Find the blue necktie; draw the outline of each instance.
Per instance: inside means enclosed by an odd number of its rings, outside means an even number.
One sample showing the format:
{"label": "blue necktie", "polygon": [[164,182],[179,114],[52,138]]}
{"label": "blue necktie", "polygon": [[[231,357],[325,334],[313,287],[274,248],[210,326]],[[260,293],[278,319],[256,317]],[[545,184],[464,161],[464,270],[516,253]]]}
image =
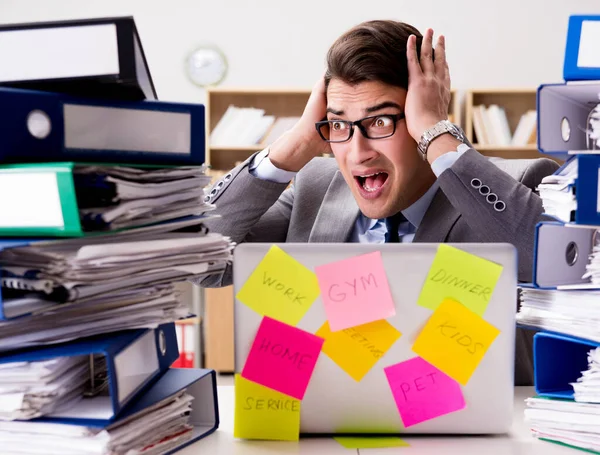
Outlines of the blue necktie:
{"label": "blue necktie", "polygon": [[400,211],[399,213],[385,219],[386,224],[387,228],[387,232],[385,236],[385,243],[399,243],[400,241],[398,230],[399,230],[400,223],[408,221],[407,220]]}

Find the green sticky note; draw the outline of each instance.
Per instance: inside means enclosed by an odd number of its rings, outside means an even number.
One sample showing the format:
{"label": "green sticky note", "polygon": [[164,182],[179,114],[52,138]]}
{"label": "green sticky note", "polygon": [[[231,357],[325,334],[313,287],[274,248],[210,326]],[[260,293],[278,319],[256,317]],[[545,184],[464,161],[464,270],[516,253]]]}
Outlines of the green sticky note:
{"label": "green sticky note", "polygon": [[398,437],[393,436],[373,437],[350,437],[340,436],[333,438],[344,447],[350,449],[386,448],[395,447],[408,447],[409,445],[407,442]]}
{"label": "green sticky note", "polygon": [[417,303],[421,306],[434,310],[448,297],[461,303],[470,310],[478,315],[483,316],[491,298],[493,291],[502,272],[503,266],[446,244],[440,244],[437,252],[426,279]]}

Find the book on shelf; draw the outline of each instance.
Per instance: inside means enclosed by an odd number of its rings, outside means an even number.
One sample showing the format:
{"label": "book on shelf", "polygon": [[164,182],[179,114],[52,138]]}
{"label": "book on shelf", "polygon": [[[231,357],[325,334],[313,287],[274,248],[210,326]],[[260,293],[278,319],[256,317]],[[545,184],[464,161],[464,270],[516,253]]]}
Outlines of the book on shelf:
{"label": "book on shelf", "polygon": [[251,107],[238,107],[234,105],[230,105],[216,125],[210,135],[210,145],[213,147],[229,147],[250,146],[271,143],[288,130],[299,120],[299,117],[278,117],[266,114],[265,110]]}
{"label": "book on shelf", "polygon": [[480,145],[487,145],[507,147],[514,146],[524,146],[536,143],[536,130],[537,116],[535,110],[529,110],[522,114],[515,130],[513,134],[511,132],[505,108],[501,107],[496,104],[492,104],[488,106],[481,104],[473,107],[473,127],[476,138],[476,142]]}

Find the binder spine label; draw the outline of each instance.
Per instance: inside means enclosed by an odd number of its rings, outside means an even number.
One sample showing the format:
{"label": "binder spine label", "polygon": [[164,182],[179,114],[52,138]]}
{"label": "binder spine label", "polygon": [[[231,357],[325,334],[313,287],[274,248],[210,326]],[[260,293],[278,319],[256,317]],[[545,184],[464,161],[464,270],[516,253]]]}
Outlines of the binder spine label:
{"label": "binder spine label", "polygon": [[583,68],[600,68],[600,48],[597,46],[600,41],[600,21],[596,20],[584,20],[581,24],[580,42],[577,62],[577,66]]}
{"label": "binder spine label", "polygon": [[80,149],[104,151],[119,151],[142,152],[169,153],[187,155],[191,154],[192,121],[190,112],[177,112],[161,110],[139,109],[71,104],[63,104],[64,113],[65,145],[66,149]]}
{"label": "binder spine label", "polygon": [[134,393],[159,371],[159,363],[156,342],[156,338],[154,330],[150,330],[121,352],[114,357],[114,364],[116,372],[118,395],[118,402],[120,406]]}
{"label": "binder spine label", "polygon": [[14,173],[0,173],[0,194],[4,195],[0,200],[0,225],[4,228],[18,228],[23,227],[28,228],[43,227],[64,228],[65,224],[61,202],[57,174],[53,172],[38,172],[26,173],[14,172]]}
{"label": "binder spine label", "polygon": [[117,30],[115,24],[100,24],[96,25],[42,28],[4,31],[0,34],[0,82],[58,79],[65,78],[118,74],[120,70],[118,55]]}

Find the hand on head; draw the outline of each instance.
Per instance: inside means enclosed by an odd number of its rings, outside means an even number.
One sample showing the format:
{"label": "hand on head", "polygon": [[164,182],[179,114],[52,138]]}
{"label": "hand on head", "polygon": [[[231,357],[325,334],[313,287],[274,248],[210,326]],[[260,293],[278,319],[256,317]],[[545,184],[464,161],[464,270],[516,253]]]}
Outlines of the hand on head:
{"label": "hand on head", "polygon": [[278,139],[271,147],[270,158],[274,165],[282,169],[293,171],[298,171],[313,158],[331,152],[329,144],[321,139],[315,126],[316,122],[323,120],[326,113],[326,98],[325,77],[324,73],[318,80],[313,88],[300,120],[286,135]]}
{"label": "hand on head", "polygon": [[409,74],[409,81],[405,109],[407,128],[411,136],[417,143],[424,131],[433,126],[439,121],[447,119],[451,94],[450,89],[450,78],[445,49],[445,39],[443,35],[439,36],[435,52],[435,60],[433,56],[433,29],[428,29],[423,38],[420,54],[420,59],[417,53],[417,39],[415,35],[409,36],[407,44],[407,58]]}

